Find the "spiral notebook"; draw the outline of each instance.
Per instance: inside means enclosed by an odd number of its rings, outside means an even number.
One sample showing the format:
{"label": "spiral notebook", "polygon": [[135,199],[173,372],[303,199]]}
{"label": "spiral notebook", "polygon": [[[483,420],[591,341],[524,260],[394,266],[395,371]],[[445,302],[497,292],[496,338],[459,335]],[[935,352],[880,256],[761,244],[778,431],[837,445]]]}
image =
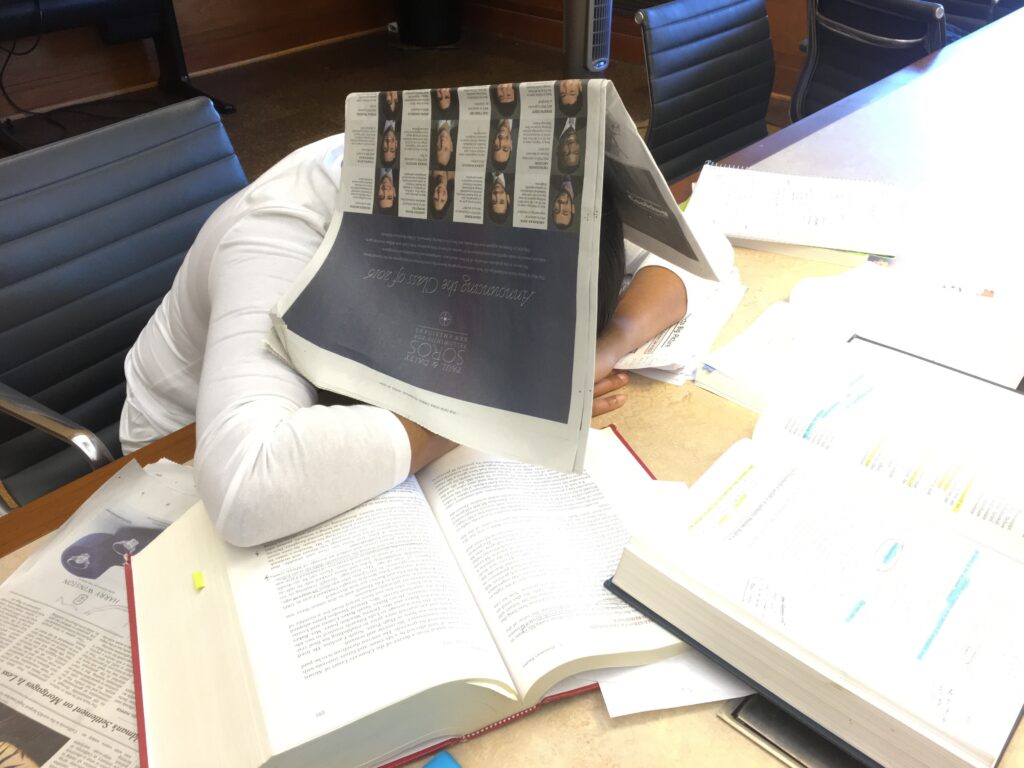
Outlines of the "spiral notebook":
{"label": "spiral notebook", "polygon": [[708,163],[704,166],[686,210],[689,215],[702,217],[725,233],[734,246],[774,252],[853,266],[868,259],[888,259],[906,254],[919,245],[919,234],[924,231],[926,206],[919,191],[888,183],[848,179],[790,175]]}

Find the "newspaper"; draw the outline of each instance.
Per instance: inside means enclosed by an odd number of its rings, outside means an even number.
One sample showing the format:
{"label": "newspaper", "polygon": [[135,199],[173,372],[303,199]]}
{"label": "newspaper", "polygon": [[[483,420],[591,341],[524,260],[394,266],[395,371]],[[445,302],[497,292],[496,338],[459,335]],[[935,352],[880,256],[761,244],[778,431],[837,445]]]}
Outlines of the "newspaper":
{"label": "newspaper", "polygon": [[599,238],[603,187],[609,183],[621,216],[626,238],[704,278],[715,280],[732,267],[732,249],[723,235],[683,216],[610,80],[573,80],[351,94],[346,101],[346,150],[335,214],[321,249],[273,311],[276,338],[268,344],[316,386],[386,408],[464,445],[563,471],[582,470],[593,392]]}
{"label": "newspaper", "polygon": [[189,468],[162,461],[144,470],[132,461],[104,484],[0,589],[0,765],[54,768],[131,768],[139,764],[123,555],[140,551],[151,539],[198,500]]}

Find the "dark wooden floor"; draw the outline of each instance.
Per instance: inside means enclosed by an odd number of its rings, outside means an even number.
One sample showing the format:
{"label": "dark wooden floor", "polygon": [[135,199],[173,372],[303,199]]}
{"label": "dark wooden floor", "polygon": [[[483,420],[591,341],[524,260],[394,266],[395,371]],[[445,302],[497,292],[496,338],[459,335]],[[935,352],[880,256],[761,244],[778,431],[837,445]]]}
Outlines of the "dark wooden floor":
{"label": "dark wooden floor", "polygon": [[[248,177],[253,179],[290,151],[312,141],[344,130],[344,99],[349,92],[485,84],[500,82],[557,79],[563,70],[562,52],[558,49],[489,37],[476,31],[465,33],[458,46],[428,49],[402,47],[396,39],[383,31],[192,78],[197,87],[235,105],[238,111],[222,118]],[[30,148],[89,130],[168,103],[168,97],[154,89],[52,112],[47,116],[29,116],[13,122],[13,137]],[[627,108],[638,123],[646,123],[649,110],[645,68],[641,65],[612,61],[606,74],[615,84]],[[786,106],[773,102],[768,122],[777,126],[787,123]]]}
{"label": "dark wooden floor", "polygon": [[[194,85],[237,106],[237,113],[223,116],[224,123],[248,176],[253,179],[289,151],[324,136],[344,130],[344,99],[349,92],[358,91],[468,85],[500,82],[557,79],[562,71],[561,50],[467,33],[456,47],[433,49],[408,49],[381,32],[193,78]],[[34,146],[87,130],[164,104],[168,100],[156,89],[52,113],[49,119],[34,115],[13,122],[13,134],[23,145]],[[646,120],[648,109],[645,74],[643,66],[613,62],[607,71],[635,120]]]}

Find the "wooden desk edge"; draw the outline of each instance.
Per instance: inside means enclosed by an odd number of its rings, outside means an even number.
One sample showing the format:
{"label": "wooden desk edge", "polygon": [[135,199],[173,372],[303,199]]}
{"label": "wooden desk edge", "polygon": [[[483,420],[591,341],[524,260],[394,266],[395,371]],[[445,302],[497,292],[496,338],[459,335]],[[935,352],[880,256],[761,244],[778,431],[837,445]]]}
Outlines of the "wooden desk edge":
{"label": "wooden desk edge", "polygon": [[54,530],[64,523],[93,492],[124,465],[133,459],[143,466],[164,457],[182,464],[191,459],[195,450],[195,425],[189,425],[151,445],[145,447],[83,476],[22,507],[13,510],[0,518],[0,558]]}

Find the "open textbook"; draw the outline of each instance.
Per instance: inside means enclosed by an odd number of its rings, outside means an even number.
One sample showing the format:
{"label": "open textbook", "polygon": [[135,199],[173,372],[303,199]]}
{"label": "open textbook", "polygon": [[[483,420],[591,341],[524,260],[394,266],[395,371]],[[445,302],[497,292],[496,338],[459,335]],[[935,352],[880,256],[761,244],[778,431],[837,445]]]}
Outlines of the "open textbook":
{"label": "open textbook", "polygon": [[[233,548],[216,534],[202,505],[195,506],[129,563],[129,588],[133,609],[133,637],[138,655],[140,744],[144,766],[188,766],[199,753],[207,764],[229,768],[271,765],[358,766],[421,754],[523,713],[551,695],[584,685],[572,675],[591,669],[654,661],[681,649],[680,642],[602,589],[628,537],[627,525],[648,505],[657,485],[611,429],[592,433],[585,474],[566,474],[458,448],[401,485],[354,510],[293,537],[253,549]],[[197,592],[191,578],[201,571],[206,587]]]}
{"label": "open textbook", "polygon": [[684,516],[630,540],[610,586],[859,754],[889,768],[987,768],[997,763],[1024,706],[1024,647],[1021,642],[1024,593],[1024,493],[1019,482],[1019,441],[1024,425],[1024,395],[872,344],[853,342],[816,381],[795,382],[790,398],[769,404],[751,439],[735,444],[693,485]]}
{"label": "open textbook", "polygon": [[275,336],[270,345],[316,386],[389,409],[464,445],[565,471],[582,468],[592,403],[600,231],[604,187],[613,193],[627,239],[703,278],[716,279],[732,267],[732,248],[723,235],[682,215],[611,82],[603,79],[350,94],[345,103],[346,149],[335,214],[321,249],[274,310]]}
{"label": "open textbook", "polygon": [[134,691],[123,566],[125,554],[141,551],[156,535],[198,500],[190,468],[164,461],[141,468],[135,461],[125,465],[90,497],[63,526],[47,538],[0,587],[0,765],[48,768],[130,768],[138,765]]}

